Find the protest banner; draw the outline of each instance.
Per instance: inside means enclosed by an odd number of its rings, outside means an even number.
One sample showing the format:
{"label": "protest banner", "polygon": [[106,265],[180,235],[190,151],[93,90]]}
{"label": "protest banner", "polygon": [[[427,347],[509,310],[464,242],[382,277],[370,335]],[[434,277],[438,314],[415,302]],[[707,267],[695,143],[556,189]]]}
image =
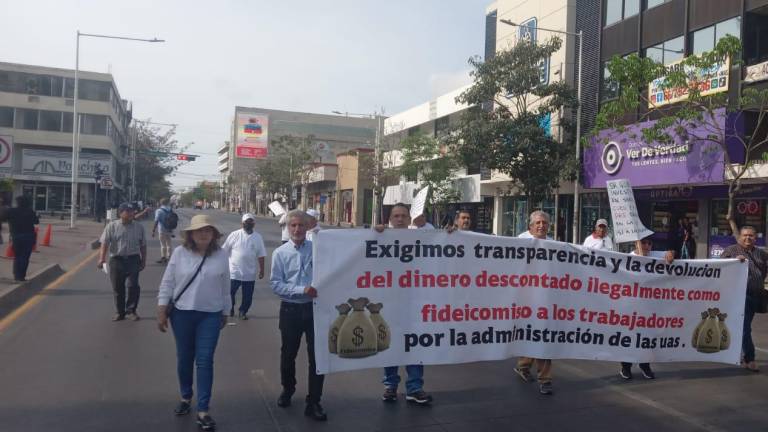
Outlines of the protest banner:
{"label": "protest banner", "polygon": [[645,227],[641,221],[638,213],[634,196],[629,180],[625,179],[607,181],[607,190],[613,223],[614,237],[614,241],[618,243],[628,242],[640,240],[654,233]]}
{"label": "protest banner", "polygon": [[273,212],[276,217],[278,217],[284,214],[285,210],[279,201],[274,201],[268,204],[268,208]]}
{"label": "protest banner", "polygon": [[429,185],[420,190],[416,196],[414,197],[412,205],[410,209],[410,217],[413,219],[423,214],[424,212],[426,202],[429,191]]}
{"label": "protest banner", "polygon": [[640,362],[703,361],[738,364],[740,357],[745,290],[732,288],[746,285],[747,265],[736,260],[679,260],[669,264],[662,259],[595,250],[556,241],[489,236],[476,233],[389,229],[380,234],[372,230],[322,230],[314,247],[313,284],[320,293],[314,302],[315,350],[318,373],[323,373],[406,364],[446,364],[503,359],[518,356]]}

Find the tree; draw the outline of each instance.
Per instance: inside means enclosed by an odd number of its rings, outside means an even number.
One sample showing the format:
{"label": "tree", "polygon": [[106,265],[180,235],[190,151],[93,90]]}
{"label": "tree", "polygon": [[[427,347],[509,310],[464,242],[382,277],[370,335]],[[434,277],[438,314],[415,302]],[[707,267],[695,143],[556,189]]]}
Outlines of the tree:
{"label": "tree", "polygon": [[401,143],[401,150],[403,159],[402,164],[399,168],[400,175],[408,179],[415,179],[422,188],[428,186],[430,190],[427,201],[437,219],[441,220],[448,204],[456,202],[460,199],[460,194],[456,187],[454,175],[460,164],[458,159],[453,155],[447,153],[445,148],[436,138],[423,134],[417,134],[406,138]]}
{"label": "tree", "polygon": [[[630,139],[638,139],[648,145],[657,147],[679,142],[687,142],[694,146],[715,145],[723,155],[725,168],[725,181],[728,186],[728,208],[726,217],[734,235],[739,234],[734,213],[734,202],[743,180],[755,163],[761,161],[761,154],[768,146],[766,131],[768,127],[768,91],[748,87],[735,97],[728,98],[728,92],[709,94],[713,71],[724,68],[728,74],[727,61],[734,65],[740,65],[741,44],[738,38],[729,35],[721,39],[713,50],[699,55],[691,55],[672,67],[665,66],[649,58],[641,58],[634,54],[626,58],[614,57],[607,65],[611,79],[620,90],[619,98],[602,105],[592,136],[605,129],[613,128],[623,133],[625,117],[639,113],[639,121],[657,119],[641,126],[639,133],[631,134]],[[744,120],[749,115],[754,131],[742,134],[729,125]],[[655,96],[659,93],[673,97],[674,104],[660,102]],[[649,83],[659,90],[649,91]],[[737,143],[738,151],[734,151],[731,143]]]}
{"label": "tree", "polygon": [[257,161],[255,170],[250,175],[250,180],[258,185],[259,189],[271,196],[278,192],[290,200],[292,185],[306,182],[312,170],[310,164],[316,160],[317,154],[313,142],[314,136],[298,137],[287,135],[271,141],[269,158]]}
{"label": "tree", "polygon": [[176,153],[183,152],[188,146],[180,147],[175,137],[175,126],[169,128],[164,131],[159,127],[148,122],[135,122],[136,155],[135,180],[136,193],[138,197],[162,198],[171,196],[170,183],[167,178],[185,162],[177,160]]}
{"label": "tree", "polygon": [[[480,165],[504,173],[527,196],[532,204],[540,202],[558,188],[561,181],[574,178],[577,164],[573,156],[575,149],[573,142],[560,142],[553,137],[546,126],[546,120],[558,115],[563,109],[574,107],[577,103],[573,89],[563,82],[542,83],[540,64],[561,48],[561,39],[554,37],[543,43],[522,40],[509,50],[497,53],[495,57],[484,62],[477,58],[470,59],[474,84],[457,98],[457,102],[472,106],[462,116],[458,126],[450,136],[451,149],[468,164]],[[491,109],[482,109],[490,101],[494,102]],[[560,125],[566,124],[565,119],[560,118]]]}

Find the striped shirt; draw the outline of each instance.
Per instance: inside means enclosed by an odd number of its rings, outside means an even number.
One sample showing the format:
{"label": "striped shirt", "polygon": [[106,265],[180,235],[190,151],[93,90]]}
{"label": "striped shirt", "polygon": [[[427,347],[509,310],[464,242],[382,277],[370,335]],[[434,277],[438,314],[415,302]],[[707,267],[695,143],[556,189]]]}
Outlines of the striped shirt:
{"label": "striped shirt", "polygon": [[746,257],[749,265],[748,270],[747,291],[748,295],[761,295],[764,288],[764,282],[768,273],[768,252],[755,246],[750,250],[746,249],[739,244],[735,244],[727,247],[722,254],[720,258],[735,258],[740,255]]}
{"label": "striped shirt", "polygon": [[146,246],[146,240],[144,227],[140,223],[132,222],[125,224],[119,219],[108,224],[105,228],[100,239],[101,243],[107,245],[110,257],[119,256],[124,256],[139,255],[142,247]]}

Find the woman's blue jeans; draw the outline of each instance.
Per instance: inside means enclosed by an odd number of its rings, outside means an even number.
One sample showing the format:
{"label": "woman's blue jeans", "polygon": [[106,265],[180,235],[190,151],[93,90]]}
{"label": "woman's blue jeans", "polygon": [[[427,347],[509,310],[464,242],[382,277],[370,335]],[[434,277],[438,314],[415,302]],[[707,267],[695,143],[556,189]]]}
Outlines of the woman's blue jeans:
{"label": "woman's blue jeans", "polygon": [[177,355],[177,371],[180,388],[181,398],[187,400],[191,399],[193,395],[193,368],[196,364],[197,374],[197,411],[208,412],[211,397],[213,381],[213,359],[221,328],[222,312],[214,312],[186,311],[177,309],[173,313],[171,320],[172,329],[176,341]]}

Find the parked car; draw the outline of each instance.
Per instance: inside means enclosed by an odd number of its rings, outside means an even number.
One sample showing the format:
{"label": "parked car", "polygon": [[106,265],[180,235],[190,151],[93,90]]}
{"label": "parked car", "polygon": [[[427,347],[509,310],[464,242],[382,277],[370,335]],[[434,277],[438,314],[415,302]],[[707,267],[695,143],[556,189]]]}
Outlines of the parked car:
{"label": "parked car", "polygon": [[194,209],[198,210],[202,210],[203,208],[203,202],[199,200],[197,201],[196,201],[194,205]]}

